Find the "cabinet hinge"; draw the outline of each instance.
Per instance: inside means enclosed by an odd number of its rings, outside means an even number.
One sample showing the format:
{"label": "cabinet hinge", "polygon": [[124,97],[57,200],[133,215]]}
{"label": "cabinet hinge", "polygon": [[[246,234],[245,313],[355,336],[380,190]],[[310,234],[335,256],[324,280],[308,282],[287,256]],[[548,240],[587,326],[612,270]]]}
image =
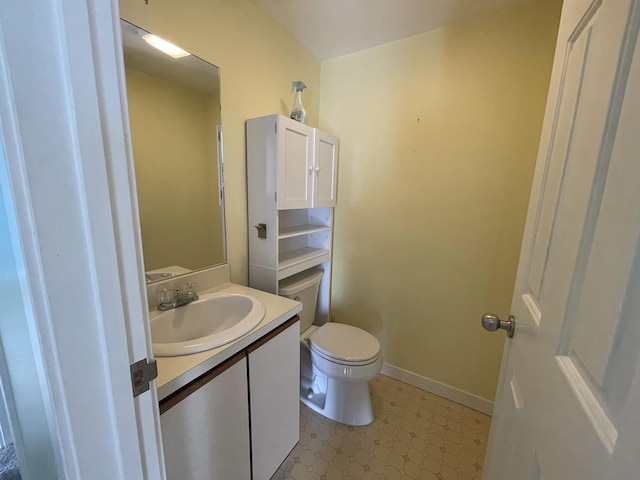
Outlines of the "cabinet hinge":
{"label": "cabinet hinge", "polygon": [[275,192],[274,195],[275,202],[277,203],[277,192]]}
{"label": "cabinet hinge", "polygon": [[277,121],[274,125],[274,131],[277,136],[278,130],[278,126]]}
{"label": "cabinet hinge", "polygon": [[157,368],[157,364],[155,360],[150,363],[146,358],[130,365],[131,378],[134,398],[139,395],[149,390],[151,381],[157,378],[158,374]]}

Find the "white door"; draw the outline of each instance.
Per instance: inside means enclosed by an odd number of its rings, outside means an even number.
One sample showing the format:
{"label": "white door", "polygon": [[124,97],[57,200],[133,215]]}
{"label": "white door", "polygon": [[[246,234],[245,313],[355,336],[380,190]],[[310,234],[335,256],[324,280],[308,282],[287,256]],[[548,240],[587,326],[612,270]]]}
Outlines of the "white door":
{"label": "white door", "polygon": [[[28,327],[30,344],[25,347],[23,357],[6,355],[7,365],[16,357],[18,362],[33,357],[37,378],[10,377],[23,447],[17,449],[22,479],[59,478],[78,480],[165,479],[155,385],[138,397],[133,396],[129,364],[150,356],[151,351],[132,161],[127,128],[122,51],[117,0],[52,0],[45,2],[0,0],[0,140],[1,144],[0,191],[9,214],[6,230],[11,231],[11,252],[0,252],[15,259],[9,273],[17,278],[20,289],[11,291],[21,311],[13,317]],[[0,323],[3,346],[15,346],[16,336],[8,336],[4,321]],[[54,468],[42,462],[43,450],[53,450]],[[46,417],[31,420],[19,414],[26,409],[35,418],[43,411]],[[40,402],[46,407],[38,410],[33,407]],[[23,396],[24,386],[34,384]]]}
{"label": "white door", "polygon": [[640,479],[640,46],[638,42],[640,2],[631,0],[566,0],[564,5],[547,109],[511,312],[516,318],[515,336],[506,342],[483,479],[487,480]]}
{"label": "white door", "polygon": [[313,186],[314,192],[313,207],[334,207],[336,204],[337,182],[338,162],[338,149],[339,143],[338,139],[326,133],[316,129],[314,164],[314,171]]}
{"label": "white door", "polygon": [[277,201],[278,209],[288,209],[311,208],[313,199],[313,181],[314,129],[305,125],[285,117],[279,116],[277,120],[278,152],[278,180]]}

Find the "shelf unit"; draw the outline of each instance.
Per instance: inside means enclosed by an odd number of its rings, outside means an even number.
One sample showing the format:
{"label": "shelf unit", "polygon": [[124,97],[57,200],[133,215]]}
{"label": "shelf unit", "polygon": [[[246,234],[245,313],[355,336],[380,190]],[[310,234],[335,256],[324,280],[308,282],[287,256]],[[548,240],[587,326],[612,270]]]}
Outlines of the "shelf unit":
{"label": "shelf unit", "polygon": [[331,242],[333,211],[332,207],[323,209],[303,209],[281,210],[277,211],[278,235],[278,249],[277,280],[281,280],[295,274],[330,261],[331,257]]}
{"label": "shelf unit", "polygon": [[327,231],[331,230],[331,227],[314,225],[298,225],[300,226],[286,227],[281,227],[278,236],[279,240],[301,236],[314,233],[318,233],[323,231]]}
{"label": "shelf unit", "polygon": [[[279,115],[272,115],[246,121],[249,242],[249,283],[251,287],[278,294],[280,280],[312,268],[320,268],[324,273],[320,284],[316,314],[316,323],[322,324],[329,320],[329,308],[334,211],[336,186],[338,140],[330,135]],[[266,227],[266,238],[259,238],[257,227],[262,223]]]}

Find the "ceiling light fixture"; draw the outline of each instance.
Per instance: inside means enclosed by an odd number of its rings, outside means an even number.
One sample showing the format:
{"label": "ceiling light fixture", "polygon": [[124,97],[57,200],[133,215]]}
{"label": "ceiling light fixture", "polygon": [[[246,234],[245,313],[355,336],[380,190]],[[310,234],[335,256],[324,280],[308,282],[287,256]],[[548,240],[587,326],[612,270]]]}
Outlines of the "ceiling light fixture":
{"label": "ceiling light fixture", "polygon": [[160,50],[164,53],[174,58],[180,58],[185,56],[192,55],[190,53],[163,39],[155,35],[147,33],[141,37],[150,45]]}

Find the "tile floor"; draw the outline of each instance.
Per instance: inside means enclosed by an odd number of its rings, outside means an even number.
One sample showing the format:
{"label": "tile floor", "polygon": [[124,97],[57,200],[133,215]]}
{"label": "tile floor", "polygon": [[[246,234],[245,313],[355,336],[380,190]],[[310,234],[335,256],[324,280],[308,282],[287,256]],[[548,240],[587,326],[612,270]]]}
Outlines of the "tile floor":
{"label": "tile floor", "polygon": [[386,376],[379,375],[369,383],[375,417],[373,424],[361,427],[351,427],[326,419],[301,404],[300,441],[271,480],[359,480],[386,479],[470,480],[481,478],[490,421],[489,416]]}

